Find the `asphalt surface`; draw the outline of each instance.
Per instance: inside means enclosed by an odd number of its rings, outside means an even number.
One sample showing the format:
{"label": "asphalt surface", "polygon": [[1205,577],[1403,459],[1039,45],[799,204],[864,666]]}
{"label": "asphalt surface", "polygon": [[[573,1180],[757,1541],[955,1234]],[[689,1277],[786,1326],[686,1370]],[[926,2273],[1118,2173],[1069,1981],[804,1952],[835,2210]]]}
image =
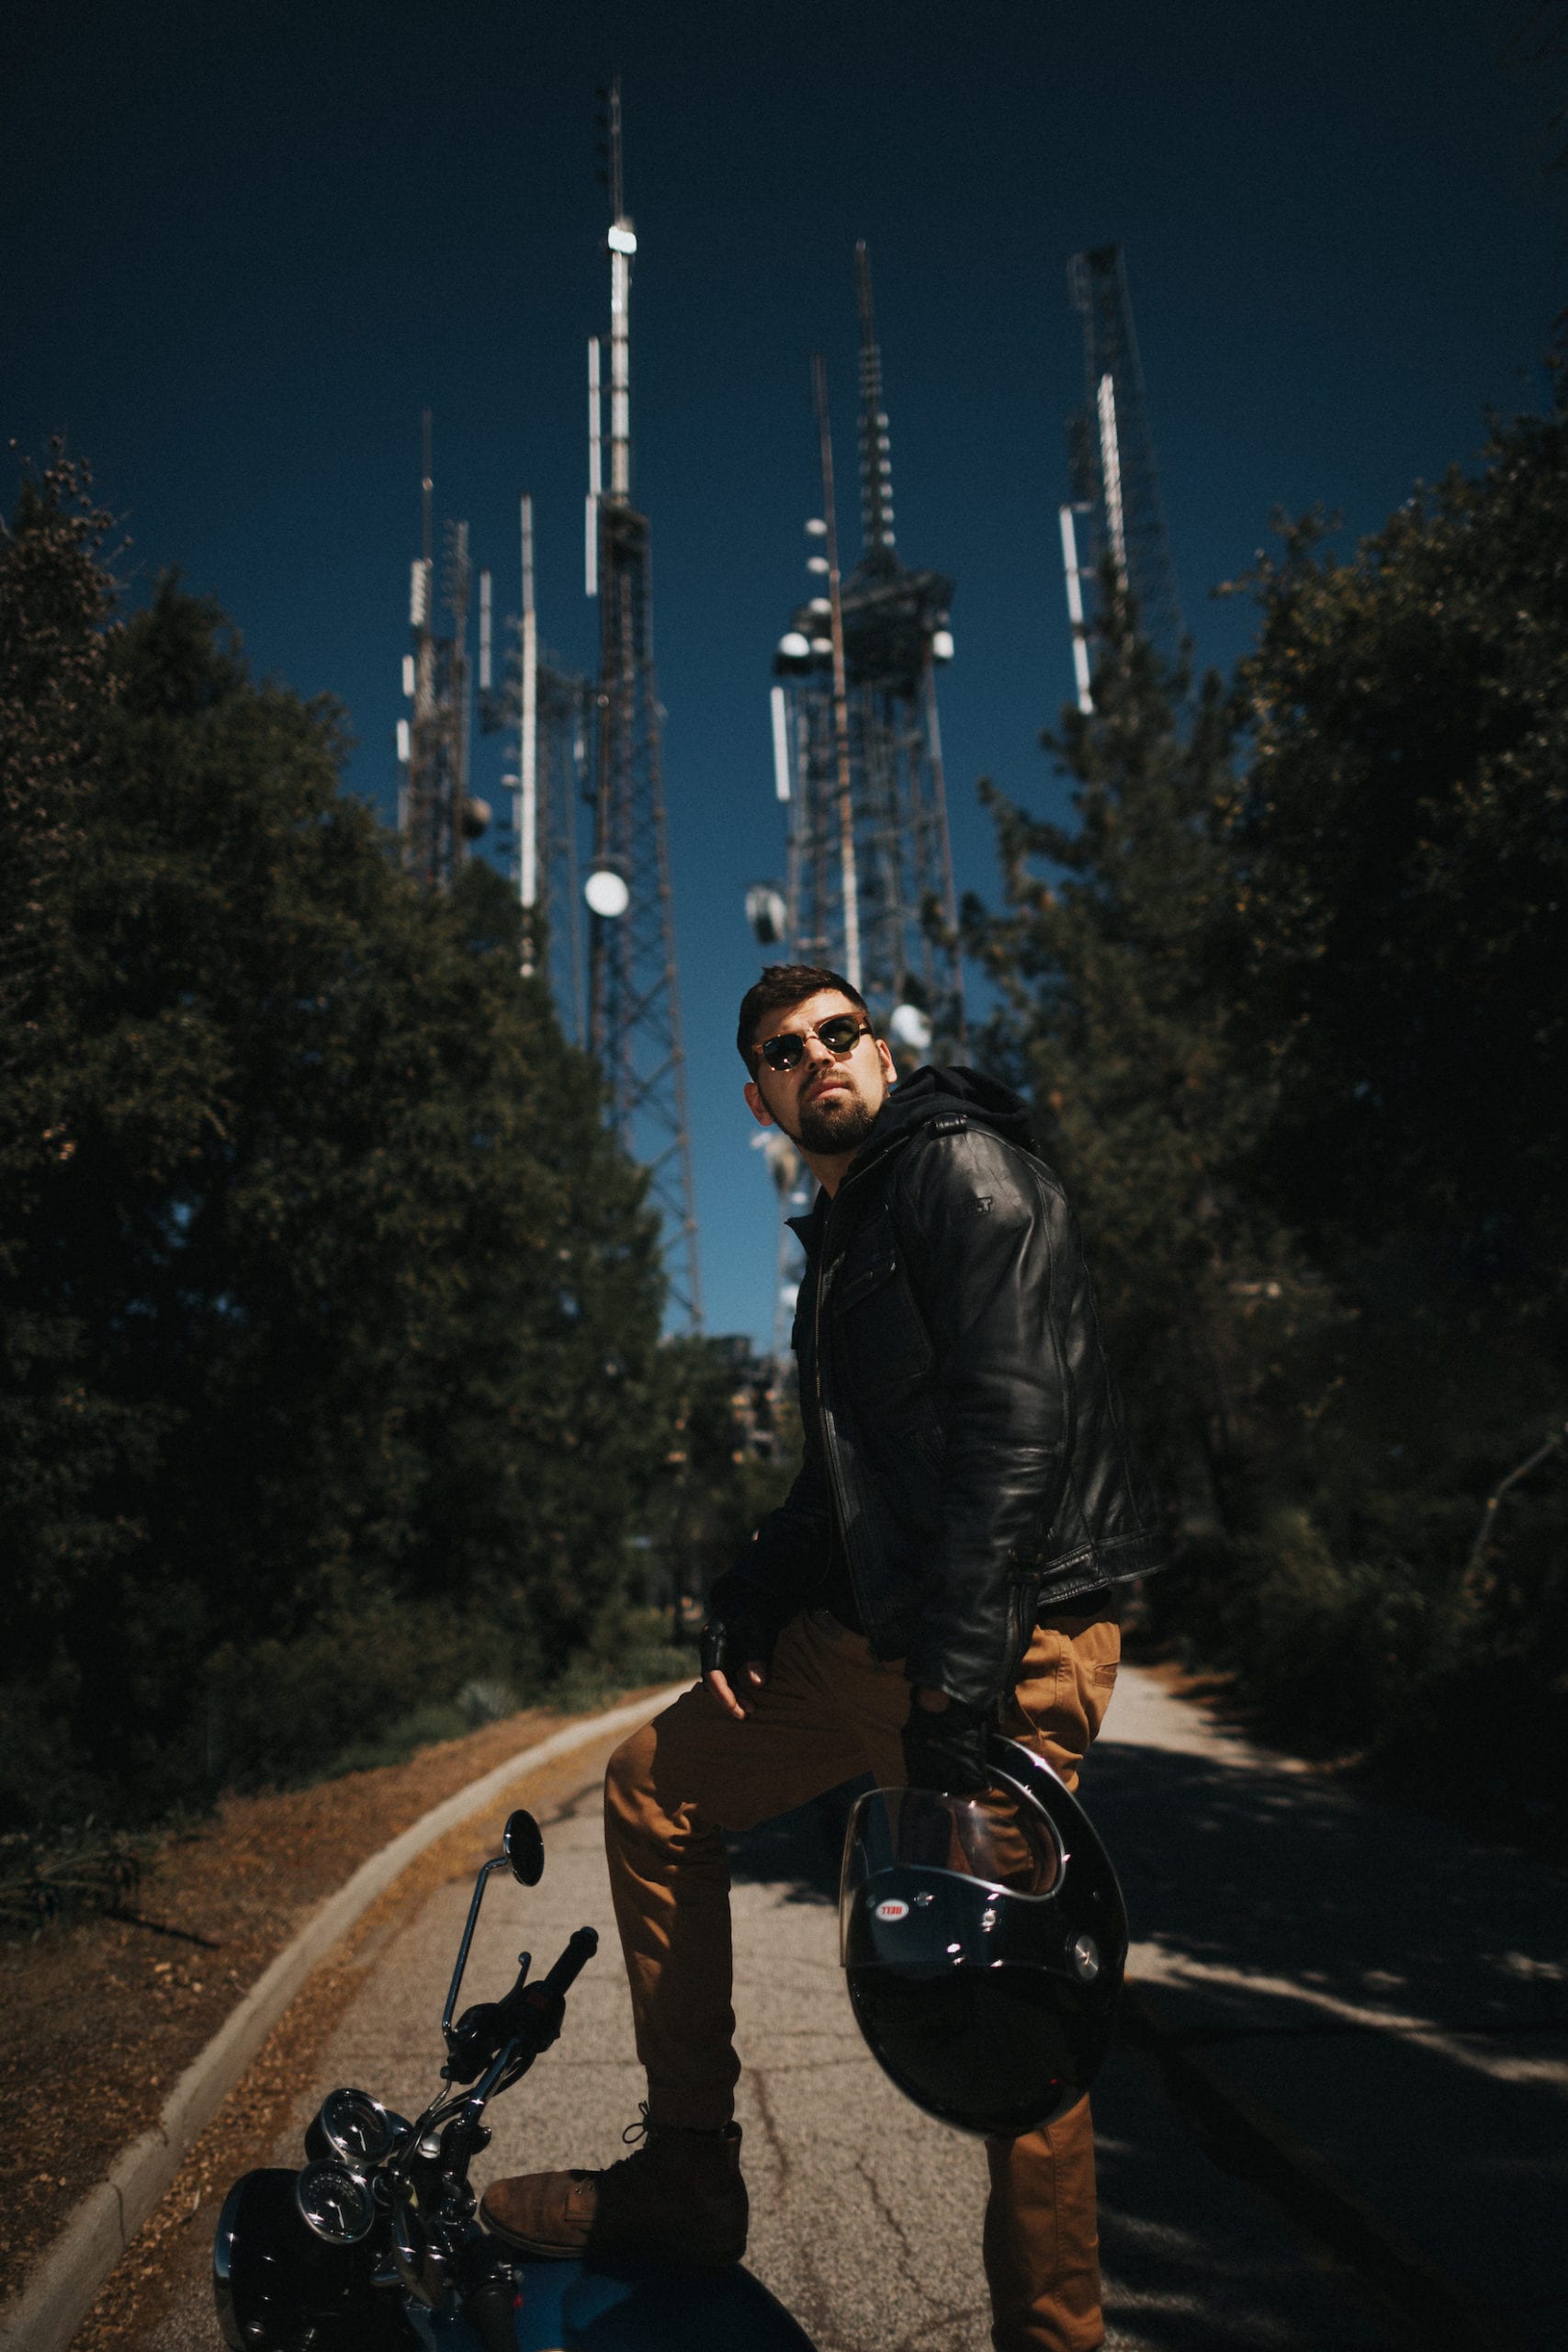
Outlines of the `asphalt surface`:
{"label": "asphalt surface", "polygon": [[1089,1804],[1118,1861],[1135,1932],[1129,1973],[1151,1987],[1167,2027],[1325,2165],[1386,2235],[1391,2258],[1404,2255],[1448,2292],[1449,2323],[1428,2318],[1412,2338],[1436,2352],[1486,2341],[1531,2352],[1560,2352],[1568,2336],[1568,1882],[1559,1870],[1471,1840],[1431,1816],[1371,1802],[1287,1760],[1258,1752],[1143,1675],[1125,1672],[1087,1784]]}
{"label": "asphalt surface", "polygon": [[[1504,2341],[1544,2351],[1568,2339],[1563,2278],[1562,1881],[1554,1871],[1467,1846],[1417,1816],[1366,1805],[1224,1734],[1145,1675],[1126,1670],[1084,1791],[1122,1868],[1136,1933],[1134,1972],[1152,1983],[1176,2052],[1197,2052],[1296,2142],[1326,2154],[1337,2177],[1455,2284],[1454,2329],[1417,2327],[1328,2254],[1287,2188],[1266,2189],[1219,2111],[1197,2112],[1159,2042],[1116,2051],[1095,2090],[1109,2346],[1116,2352],[1354,2352],[1475,2343],[1473,2312],[1500,2315]],[[735,1841],[737,2002],[744,2071],[738,2099],[754,2222],[747,2263],[828,2352],[987,2352],[989,2333],[978,2243],[986,2167],[980,2145],[919,2115],[885,2082],[852,2027],[836,1961],[834,1818],[807,1812]],[[604,1945],[577,1985],[562,2041],[491,2114],[496,2138],[475,2176],[615,2161],[641,2095],[604,1870],[595,1782],[565,1799],[547,1835],[547,1874],[536,1891],[493,1881],[471,1960],[465,2000],[504,1987],[525,1944],[541,1967],[582,1922],[600,1928]],[[357,2083],[410,2115],[433,2095],[439,2018],[468,1892],[450,1884],[389,1931],[360,1996],[337,2028],[272,2160],[296,2164],[302,2126],[334,2082]],[[194,2243],[184,2291],[157,2329],[158,2352],[212,2352],[218,2339]]]}

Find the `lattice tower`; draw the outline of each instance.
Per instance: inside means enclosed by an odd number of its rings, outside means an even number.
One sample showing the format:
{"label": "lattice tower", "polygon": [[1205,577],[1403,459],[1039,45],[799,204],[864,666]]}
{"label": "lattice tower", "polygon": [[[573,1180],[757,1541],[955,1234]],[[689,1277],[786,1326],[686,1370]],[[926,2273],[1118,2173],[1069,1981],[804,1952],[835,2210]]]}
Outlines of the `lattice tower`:
{"label": "lattice tower", "polygon": [[608,92],[607,134],[612,220],[607,238],[611,272],[609,481],[603,481],[603,351],[598,337],[590,345],[590,487],[588,511],[588,589],[600,605],[600,663],[595,702],[592,862],[588,882],[589,1041],[605,1076],[611,1118],[627,1148],[649,1170],[651,1194],[666,1217],[665,1265],[675,1304],[690,1329],[701,1329],[699,1264],[660,746],[660,713],[654,666],[649,523],[631,500],[629,285],[637,240],[623,202],[619,84]]}
{"label": "lattice tower", "polygon": [[403,688],[412,714],[399,723],[399,819],[408,869],[424,885],[444,890],[450,888],[472,841],[483,831],[491,812],[468,793],[470,675],[468,641],[472,578],[467,522],[450,523],[445,528],[441,596],[450,625],[444,634],[435,626],[436,586],[433,559],[433,492],[430,414],[423,417],[423,465],[422,480],[422,554],[412,565],[410,612],[412,650],[403,660]]}
{"label": "lattice tower", "polygon": [[[950,578],[906,566],[897,550],[889,435],[867,247],[857,243],[862,557],[846,578],[840,576],[824,363],[812,363],[825,511],[807,525],[815,592],[797,607],[775,653],[773,706],[775,790],[786,811],[786,863],[781,943],[792,961],[829,965],[859,987],[904,1073],[928,1059],[953,1060],[967,1047],[935,671],[953,656]],[[782,1219],[807,1204],[811,1188],[796,1154],[770,1134],[768,1162],[780,1195],[780,1278],[773,1353],[782,1355],[791,1299],[794,1243]]]}
{"label": "lattice tower", "polygon": [[860,322],[861,559],[847,577],[840,578],[823,367],[814,364],[826,514],[808,524],[809,568],[820,588],[798,607],[774,657],[775,790],[787,806],[786,925],[792,957],[833,965],[857,983],[907,1068],[931,1054],[950,1057],[964,1045],[964,1014],[935,673],[953,651],[948,615],[954,583],[940,572],[908,569],[897,552],[889,435],[866,246],[855,249]]}
{"label": "lattice tower", "polygon": [[522,613],[507,621],[509,644],[499,685],[493,676],[489,627],[489,574],[481,574],[479,707],[484,731],[515,733],[518,764],[502,779],[511,797],[511,823],[498,839],[518,894],[522,919],[522,967],[525,976],[538,971],[549,983],[562,1027],[578,1044],[586,1043],[586,996],[579,815],[587,793],[594,698],[588,679],[567,669],[539,642],[534,583],[532,498],[525,493],[520,509]]}
{"label": "lattice tower", "polygon": [[[1076,254],[1068,262],[1068,296],[1084,321],[1085,403],[1066,420],[1072,508],[1064,513],[1064,543],[1072,605],[1075,538],[1082,578],[1089,584],[1082,624],[1074,612],[1075,631],[1092,630],[1100,568],[1108,555],[1133,598],[1141,632],[1170,660],[1179,658],[1185,631],[1166,527],[1122,249],[1113,244]],[[1069,517],[1076,513],[1087,528],[1079,538]],[[1088,708],[1087,687],[1080,662],[1080,700]]]}

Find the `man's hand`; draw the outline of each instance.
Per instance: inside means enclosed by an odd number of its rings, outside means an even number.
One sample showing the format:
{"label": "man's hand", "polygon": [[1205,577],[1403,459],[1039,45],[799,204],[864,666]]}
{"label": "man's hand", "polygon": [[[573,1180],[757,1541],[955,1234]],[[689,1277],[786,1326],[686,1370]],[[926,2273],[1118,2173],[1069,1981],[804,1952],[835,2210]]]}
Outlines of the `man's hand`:
{"label": "man's hand", "polygon": [[716,1704],[737,1721],[744,1721],[754,1706],[757,1693],[766,1682],[773,1645],[760,1626],[744,1617],[711,1621],[703,1630],[699,1652],[705,1687]]}
{"label": "man's hand", "polygon": [[965,1705],[940,1692],[917,1690],[913,1694],[909,1714],[902,1734],[907,1781],[909,1788],[958,1795],[976,1794],[989,1785],[990,1774],[986,1754],[990,1714],[989,1707]]}

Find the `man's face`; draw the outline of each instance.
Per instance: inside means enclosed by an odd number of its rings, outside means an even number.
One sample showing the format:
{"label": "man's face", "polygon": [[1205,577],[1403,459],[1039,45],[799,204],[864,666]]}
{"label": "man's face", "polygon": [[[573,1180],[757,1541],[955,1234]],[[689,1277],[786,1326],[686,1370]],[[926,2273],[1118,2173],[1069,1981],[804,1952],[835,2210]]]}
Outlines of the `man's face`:
{"label": "man's face", "polygon": [[861,1035],[849,1054],[836,1057],[815,1034],[818,1024],[841,1014],[862,1023],[865,1017],[840,990],[823,990],[762,1020],[753,1042],[789,1032],[800,1035],[804,1049],[801,1060],[789,1071],[774,1071],[759,1057],[753,1062],[754,1078],[745,1088],[746,1099],[760,1125],[775,1125],[807,1152],[827,1156],[852,1153],[862,1144],[887,1094],[896,1074],[887,1046],[868,1034]]}

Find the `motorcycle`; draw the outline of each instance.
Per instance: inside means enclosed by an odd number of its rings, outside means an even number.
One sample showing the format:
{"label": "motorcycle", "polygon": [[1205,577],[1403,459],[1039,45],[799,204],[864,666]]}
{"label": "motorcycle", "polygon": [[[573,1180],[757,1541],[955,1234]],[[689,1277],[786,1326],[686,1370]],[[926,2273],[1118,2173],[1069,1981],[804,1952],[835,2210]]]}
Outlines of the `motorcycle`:
{"label": "motorcycle", "polygon": [[483,2118],[491,2101],[514,2086],[562,2031],[568,1991],[599,1944],[594,1928],[580,1927],[547,1974],[530,1982],[531,1954],[520,1953],[517,1979],[502,1998],[457,2009],[488,1881],[503,1869],[524,1888],[538,1884],[546,1857],[536,1819],[520,1808],[505,1822],[502,1851],[479,1868],[442,2014],[442,2086],[420,2118],[411,2122],[357,2086],[333,2089],[306,2132],[303,2167],[254,2169],[231,2187],[214,2239],[213,2282],[220,2329],[230,2352],[571,2352],[579,2343],[618,2352],[688,2352],[744,2342],[750,2352],[812,2352],[808,2339],[779,2302],[738,2264],[716,2271],[682,2266],[535,2260],[512,2254],[479,2222],[468,2167],[492,2138]]}

